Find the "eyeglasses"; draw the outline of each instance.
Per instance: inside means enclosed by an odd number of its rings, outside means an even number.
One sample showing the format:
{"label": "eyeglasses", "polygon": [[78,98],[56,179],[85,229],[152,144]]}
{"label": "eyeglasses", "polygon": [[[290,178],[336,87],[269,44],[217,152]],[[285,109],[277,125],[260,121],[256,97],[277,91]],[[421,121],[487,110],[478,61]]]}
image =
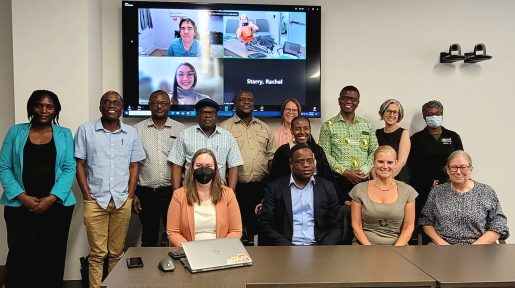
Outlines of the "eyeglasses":
{"label": "eyeglasses", "polygon": [[385,110],[384,114],[394,115],[398,115],[399,113],[400,112],[396,110],[392,110],[386,109],[388,110]]}
{"label": "eyeglasses", "polygon": [[284,112],[291,113],[298,113],[298,109],[290,108],[286,108],[285,107]]}
{"label": "eyeglasses", "polygon": [[292,163],[294,163],[294,164],[299,166],[303,166],[307,163],[309,165],[313,165],[315,160],[313,159],[315,158],[306,158],[308,159],[303,159],[293,160]]}
{"label": "eyeglasses", "polygon": [[121,102],[117,100],[106,100],[101,103],[101,104],[105,106],[111,106],[120,107],[122,106],[122,102]]}
{"label": "eyeglasses", "polygon": [[358,99],[360,98],[356,97],[342,96],[338,98],[339,102],[347,102],[356,103],[360,100]]}
{"label": "eyeglasses", "polygon": [[161,102],[150,102],[150,105],[154,107],[158,107],[161,106],[165,107],[171,104],[169,103],[171,102],[167,102],[163,101]]}
{"label": "eyeglasses", "polygon": [[458,168],[461,172],[467,172],[469,170],[470,166],[448,166],[448,169],[452,172],[457,172]]}

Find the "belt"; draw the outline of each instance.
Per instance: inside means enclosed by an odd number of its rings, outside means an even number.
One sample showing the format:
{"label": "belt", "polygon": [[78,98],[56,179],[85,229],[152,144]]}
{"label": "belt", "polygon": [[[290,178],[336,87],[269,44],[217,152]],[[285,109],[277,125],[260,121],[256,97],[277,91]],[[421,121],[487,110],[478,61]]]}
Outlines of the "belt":
{"label": "belt", "polygon": [[156,192],[167,191],[171,191],[171,186],[165,186],[154,188],[146,186],[142,186],[138,185],[138,188],[141,189],[146,190],[150,190]]}

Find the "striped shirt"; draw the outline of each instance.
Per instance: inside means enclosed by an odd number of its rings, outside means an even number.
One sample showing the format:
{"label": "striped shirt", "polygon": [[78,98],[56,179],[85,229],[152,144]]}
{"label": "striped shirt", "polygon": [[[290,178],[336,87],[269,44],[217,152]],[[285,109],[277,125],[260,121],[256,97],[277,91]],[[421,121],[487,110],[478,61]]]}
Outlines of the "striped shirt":
{"label": "striped shirt", "polygon": [[181,166],[185,166],[186,170],[190,167],[193,156],[199,149],[206,148],[212,151],[216,158],[220,175],[225,184],[226,181],[226,169],[243,165],[243,162],[241,154],[235,139],[230,132],[217,126],[214,132],[209,136],[207,136],[198,124],[197,124],[182,131],[172,145],[168,159],[171,163]]}
{"label": "striped shirt", "polygon": [[100,119],[80,125],[76,133],[75,140],[75,152],[74,154],[76,158],[86,160],[87,172],[87,182],[91,191],[91,195],[103,209],[106,209],[112,197],[116,208],[120,208],[123,205],[128,197],[129,168],[130,163],[137,162],[145,159],[145,154],[139,138],[134,128],[124,124],[120,120],[120,129],[114,131],[110,131],[104,128]]}

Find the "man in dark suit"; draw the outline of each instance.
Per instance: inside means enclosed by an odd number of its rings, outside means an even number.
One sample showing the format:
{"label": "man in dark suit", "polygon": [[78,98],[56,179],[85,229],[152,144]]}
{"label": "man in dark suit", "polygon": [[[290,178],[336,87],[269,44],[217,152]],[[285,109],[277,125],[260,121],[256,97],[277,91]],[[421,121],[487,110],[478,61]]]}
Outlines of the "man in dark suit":
{"label": "man in dark suit", "polygon": [[332,183],[314,175],[315,160],[312,151],[307,144],[297,144],[290,151],[290,158],[291,176],[284,176],[269,184],[267,188],[259,218],[260,224],[259,245],[335,245],[340,243],[342,239],[342,233],[338,219],[339,203],[335,189]]}

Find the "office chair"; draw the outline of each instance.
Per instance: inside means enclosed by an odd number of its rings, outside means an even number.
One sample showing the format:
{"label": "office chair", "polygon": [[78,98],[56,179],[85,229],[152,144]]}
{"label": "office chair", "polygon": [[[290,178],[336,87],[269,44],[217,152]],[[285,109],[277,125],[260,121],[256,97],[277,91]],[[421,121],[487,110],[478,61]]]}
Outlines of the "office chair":
{"label": "office chair", "polygon": [[236,38],[236,32],[238,28],[239,24],[239,20],[235,19],[227,19],[226,23],[225,32],[225,38]]}
{"label": "office chair", "polygon": [[270,28],[269,23],[267,19],[256,19],[255,24],[256,25],[259,27],[259,30],[254,33],[256,37],[257,36],[271,36]]}

